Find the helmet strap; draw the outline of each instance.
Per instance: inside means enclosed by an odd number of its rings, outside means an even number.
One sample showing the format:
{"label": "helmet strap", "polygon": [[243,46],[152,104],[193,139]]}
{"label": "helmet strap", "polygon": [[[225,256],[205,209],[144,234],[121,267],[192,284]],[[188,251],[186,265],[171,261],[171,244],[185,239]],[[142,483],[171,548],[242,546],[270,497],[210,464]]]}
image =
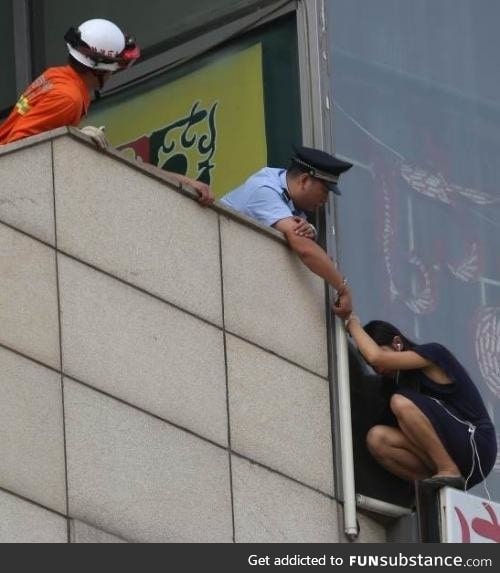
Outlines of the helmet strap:
{"label": "helmet strap", "polygon": [[107,72],[104,72],[100,70],[90,69],[89,70],[92,74],[97,80],[99,84],[99,88],[95,91],[99,91],[103,89],[104,85],[104,76],[105,76]]}

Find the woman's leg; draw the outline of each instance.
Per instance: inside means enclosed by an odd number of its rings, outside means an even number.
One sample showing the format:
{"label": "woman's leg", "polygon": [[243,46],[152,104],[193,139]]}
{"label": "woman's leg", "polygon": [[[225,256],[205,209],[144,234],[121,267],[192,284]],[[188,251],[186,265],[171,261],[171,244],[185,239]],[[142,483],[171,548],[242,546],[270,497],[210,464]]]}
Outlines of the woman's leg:
{"label": "woman's leg", "polygon": [[401,478],[410,481],[420,480],[431,476],[435,469],[430,459],[416,448],[412,442],[408,439],[400,429],[389,426],[378,425],[371,428],[367,435],[366,439],[368,448],[373,457],[387,470]]}
{"label": "woman's leg", "polygon": [[446,476],[460,476],[461,472],[445,448],[429,419],[425,415],[413,402],[401,394],[394,394],[391,399],[390,407],[397,419],[399,427],[408,440],[416,447],[418,451],[425,452],[432,462],[435,467],[435,475]]}

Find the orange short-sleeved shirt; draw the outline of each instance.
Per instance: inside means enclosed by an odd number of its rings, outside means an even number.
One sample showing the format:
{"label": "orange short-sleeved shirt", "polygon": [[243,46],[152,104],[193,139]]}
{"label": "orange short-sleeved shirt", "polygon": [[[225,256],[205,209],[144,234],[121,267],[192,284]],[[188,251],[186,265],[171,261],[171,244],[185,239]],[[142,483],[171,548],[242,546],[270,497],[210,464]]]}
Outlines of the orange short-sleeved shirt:
{"label": "orange short-sleeved shirt", "polygon": [[60,127],[71,125],[76,127],[87,112],[90,102],[90,95],[86,84],[73,68],[66,66],[49,68],[26,89],[7,118],[0,126],[0,145],[8,143]]}

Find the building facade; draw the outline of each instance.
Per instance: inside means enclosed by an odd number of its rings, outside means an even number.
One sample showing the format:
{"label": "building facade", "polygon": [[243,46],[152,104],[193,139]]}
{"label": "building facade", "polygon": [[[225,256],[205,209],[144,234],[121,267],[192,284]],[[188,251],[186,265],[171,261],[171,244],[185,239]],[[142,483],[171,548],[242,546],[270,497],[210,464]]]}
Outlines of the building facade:
{"label": "building facade", "polygon": [[[286,166],[293,144],[303,143],[333,151],[356,165],[343,180],[343,195],[316,217],[322,241],[352,284],[358,314],[366,321],[377,318],[393,321],[417,341],[441,341],[457,354],[477,382],[493,419],[497,418],[500,365],[497,288],[500,283],[500,261],[496,252],[498,191],[495,186],[498,106],[494,22],[498,9],[492,0],[475,9],[472,0],[430,2],[347,0],[253,0],[168,3],[152,0],[138,7],[111,0],[74,5],[57,0],[0,1],[3,82],[0,88],[0,118],[5,116],[26,84],[48,66],[65,63],[66,51],[62,38],[67,28],[93,17],[106,17],[137,37],[144,54],[136,66],[115,76],[82,124],[106,125],[108,137],[120,154],[102,158],[71,134],[60,134],[24,148],[23,144],[0,157],[0,221],[4,227],[7,270],[20,255],[29,269],[39,255],[49,263],[41,280],[48,299],[30,310],[24,299],[2,305],[20,336],[0,335],[0,344],[11,373],[6,386],[36,363],[52,381],[53,399],[67,403],[52,422],[58,445],[48,466],[59,473],[46,493],[23,482],[23,473],[14,463],[0,487],[16,524],[18,504],[35,502],[18,513],[48,511],[66,539],[97,529],[129,541],[340,541],[352,539],[384,541],[413,504],[411,488],[383,471],[368,455],[363,439],[374,415],[374,382],[327,311],[332,295],[315,282],[311,290],[272,232],[227,220],[217,209],[200,215],[188,197],[181,204],[159,207],[147,164],[209,182],[219,198],[263,165]],[[178,517],[152,519],[143,502],[169,463],[152,466],[147,453],[147,432],[155,434],[155,452],[172,444],[162,431],[201,436],[202,448],[219,452],[195,459],[223,488],[212,502],[197,480],[176,498]],[[199,362],[200,371],[180,369],[176,382],[161,383],[169,362],[155,354],[174,333],[157,323],[166,306],[203,323],[214,346],[195,360],[186,339],[174,354]],[[90,205],[83,189],[72,198],[63,191],[78,188],[73,171],[88,179],[97,160],[99,173],[113,172],[112,189],[128,188],[130,179],[153,195],[146,210],[140,193],[130,191],[126,215],[112,214],[124,197],[102,188],[103,206]],[[301,312],[311,337],[299,357],[295,341],[286,340],[287,318]],[[163,267],[161,253],[172,247],[158,217],[172,209],[181,220],[175,223],[177,256]],[[117,460],[111,456],[92,485],[81,477],[100,455],[90,444],[109,450],[124,448]],[[195,219],[207,233],[211,263],[189,246],[192,239],[186,231]],[[318,444],[304,443],[289,420],[301,392],[305,409],[294,414],[302,431],[314,418]],[[117,435],[130,406],[140,419],[130,452]],[[35,188],[38,167],[45,198],[18,196],[19,177]],[[135,497],[141,500],[137,521],[125,511],[118,526],[109,516]],[[301,301],[300,308],[288,309],[274,291],[284,283]],[[130,483],[115,497],[113,482],[125,457],[132,462],[123,474]],[[301,507],[322,509],[304,529],[294,524]],[[202,396],[201,363],[210,365],[212,398]],[[297,396],[279,388],[280,369],[296,381]],[[486,482],[493,499],[500,499],[498,464]],[[220,509],[220,520],[212,528],[203,517],[203,504]],[[242,269],[225,272],[216,253],[229,262],[231,252]],[[84,422],[85,403],[96,420],[96,436]],[[16,275],[10,287],[22,293],[30,281]],[[84,175],[76,165],[77,148],[89,161]],[[137,229],[135,248],[122,230],[127,226]],[[276,479],[286,485],[272,507]],[[297,503],[287,504],[288,487],[297,488]],[[107,399],[117,418],[107,428]],[[114,289],[132,290],[116,305]],[[276,538],[271,515],[275,515],[284,536]],[[138,304],[130,339],[124,334]],[[65,174],[61,157],[67,144],[69,157]],[[44,207],[34,218],[28,201]],[[203,269],[202,276],[192,277],[188,266]],[[262,260],[254,241],[276,266]],[[93,460],[69,454],[92,451]],[[273,396],[262,380],[274,379]],[[30,320],[44,315],[37,331]],[[147,426],[166,423],[159,434]],[[240,292],[227,306],[223,296]],[[97,311],[100,298],[113,302]],[[321,415],[313,414],[315,401],[322,405]],[[272,491],[261,504],[260,489]],[[254,301],[252,288],[265,294]],[[89,217],[78,222],[80,207]],[[182,383],[186,378],[195,384],[188,390]],[[303,456],[314,451],[316,463]],[[484,497],[483,485],[472,492]],[[199,506],[201,529],[195,529]],[[131,303],[139,292],[146,299]],[[284,417],[273,421],[271,411]]]}

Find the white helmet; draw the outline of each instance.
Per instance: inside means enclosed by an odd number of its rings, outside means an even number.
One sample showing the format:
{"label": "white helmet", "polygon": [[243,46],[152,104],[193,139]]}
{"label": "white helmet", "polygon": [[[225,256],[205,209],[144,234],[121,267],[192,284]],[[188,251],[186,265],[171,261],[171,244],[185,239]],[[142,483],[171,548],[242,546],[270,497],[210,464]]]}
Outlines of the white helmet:
{"label": "white helmet", "polygon": [[112,22],[102,19],[93,19],[85,22],[77,28],[70,28],[64,37],[70,54],[78,62],[91,69],[114,72],[129,66],[140,56],[140,51],[133,38],[126,37],[120,29]]}

